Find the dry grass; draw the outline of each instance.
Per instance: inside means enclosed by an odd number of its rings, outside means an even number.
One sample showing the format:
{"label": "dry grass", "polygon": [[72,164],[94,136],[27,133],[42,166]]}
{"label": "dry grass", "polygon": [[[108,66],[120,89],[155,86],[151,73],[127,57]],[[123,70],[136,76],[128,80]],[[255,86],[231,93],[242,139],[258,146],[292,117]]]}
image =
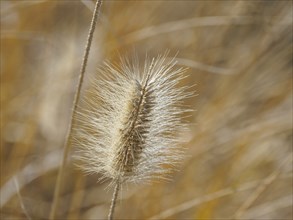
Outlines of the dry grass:
{"label": "dry grass", "polygon": [[[182,84],[196,84],[198,96],[189,101],[196,111],[191,119],[190,132],[183,137],[187,142],[187,157],[179,171],[175,173],[171,182],[154,183],[149,185],[129,185],[123,188],[121,199],[118,203],[115,216],[124,219],[143,219],[161,217],[179,219],[292,219],[292,5],[290,1],[117,1],[108,1],[103,4],[101,19],[97,27],[91,51],[84,88],[88,85],[87,81],[104,59],[118,60],[119,54],[126,54],[135,48],[140,59],[144,58],[146,50],[152,57],[169,49],[174,54],[178,51],[179,65],[190,67],[189,76]],[[1,219],[35,219],[48,218],[60,159],[79,71],[93,6],[92,1],[1,1]],[[98,175],[86,176],[74,166],[71,159],[65,169],[65,181],[57,214],[60,219],[102,219],[106,217],[113,192],[104,190],[108,183],[97,183]]]}

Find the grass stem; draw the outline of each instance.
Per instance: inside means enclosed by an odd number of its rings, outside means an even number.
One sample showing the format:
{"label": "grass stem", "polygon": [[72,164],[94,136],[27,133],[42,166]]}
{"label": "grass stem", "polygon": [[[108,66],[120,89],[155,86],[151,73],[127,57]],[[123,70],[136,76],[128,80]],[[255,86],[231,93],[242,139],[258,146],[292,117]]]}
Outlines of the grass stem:
{"label": "grass stem", "polygon": [[119,181],[117,181],[113,194],[113,195],[110,208],[108,218],[108,220],[112,220],[113,218],[113,216],[115,208],[118,195],[120,187],[120,185]]}
{"label": "grass stem", "polygon": [[79,81],[77,87],[77,88],[74,99],[72,112],[71,115],[71,120],[70,120],[68,129],[64,145],[64,151],[63,156],[59,170],[56,182],[53,201],[49,219],[51,220],[55,219],[56,209],[58,206],[60,192],[62,184],[62,179],[64,171],[64,169],[68,155],[70,147],[69,140],[70,137],[72,132],[73,122],[74,115],[76,111],[77,105],[79,101],[81,89],[87,64],[89,53],[91,46],[92,41],[94,32],[98,17],[100,9],[102,4],[102,0],[98,0],[95,5],[95,9],[94,10],[92,19],[86,45],[82,63],[79,76]]}

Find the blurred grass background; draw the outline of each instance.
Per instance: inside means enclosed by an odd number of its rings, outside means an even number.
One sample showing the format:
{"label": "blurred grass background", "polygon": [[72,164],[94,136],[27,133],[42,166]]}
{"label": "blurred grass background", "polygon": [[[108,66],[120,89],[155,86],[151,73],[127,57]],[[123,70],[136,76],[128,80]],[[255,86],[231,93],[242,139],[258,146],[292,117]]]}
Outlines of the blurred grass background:
{"label": "blurred grass background", "polygon": [[[187,140],[187,156],[178,172],[174,173],[171,182],[156,183],[149,185],[130,185],[123,188],[115,215],[117,219],[243,219],[292,219],[292,1],[218,1],[106,1],[103,5],[90,54],[86,78],[95,73],[98,65],[105,59],[116,60],[134,49],[142,60],[147,52],[150,56],[170,50],[170,54],[177,54],[178,65],[189,67],[186,84],[197,84],[196,89],[199,95],[189,102],[196,109],[191,120],[190,132],[183,137]],[[1,219],[44,219],[48,218],[65,135],[69,120],[72,102],[94,3],[89,0],[54,1],[50,0],[25,1],[1,1]],[[73,165],[73,160],[67,162],[65,179],[57,215],[59,219],[104,219],[107,214],[112,194],[112,190],[105,190],[107,183],[97,183],[98,176],[86,176]]]}

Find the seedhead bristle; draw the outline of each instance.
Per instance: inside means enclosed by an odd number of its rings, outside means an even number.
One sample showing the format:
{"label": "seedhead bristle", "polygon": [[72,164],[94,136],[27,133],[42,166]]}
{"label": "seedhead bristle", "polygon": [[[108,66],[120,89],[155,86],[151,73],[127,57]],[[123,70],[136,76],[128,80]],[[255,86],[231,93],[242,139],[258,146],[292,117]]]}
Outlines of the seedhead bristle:
{"label": "seedhead bristle", "polygon": [[181,87],[177,85],[184,77],[184,69],[175,67],[174,59],[166,61],[166,54],[150,61],[145,61],[144,68],[140,68],[138,61],[131,63],[127,60],[121,60],[121,68],[105,63],[99,70],[99,74],[103,74],[101,79],[93,81],[84,100],[84,105],[80,109],[76,118],[81,124],[76,125],[74,139],[79,151],[78,156],[83,162],[82,168],[91,173],[102,173],[102,178],[110,178],[115,182],[136,182],[150,179],[154,177],[161,178],[170,171],[166,166],[171,167],[181,159],[182,152],[178,145],[178,134],[187,126],[182,121],[182,114],[190,110],[182,107],[184,99],[193,95],[187,91],[188,87]]}

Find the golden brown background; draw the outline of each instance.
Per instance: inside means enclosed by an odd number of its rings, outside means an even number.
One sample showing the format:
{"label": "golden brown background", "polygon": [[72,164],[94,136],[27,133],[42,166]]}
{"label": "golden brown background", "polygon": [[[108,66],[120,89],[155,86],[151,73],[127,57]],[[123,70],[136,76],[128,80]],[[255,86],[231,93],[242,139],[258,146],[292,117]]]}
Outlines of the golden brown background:
{"label": "golden brown background", "polygon": [[[186,134],[187,157],[169,182],[124,186],[115,214],[116,219],[237,219],[292,219],[292,1],[226,1],[104,1],[92,46],[84,85],[86,89],[90,75],[96,73],[96,67],[105,59],[114,60],[134,50],[142,60],[146,52],[155,56],[168,50],[172,56],[178,52],[177,58],[180,65],[189,67],[187,85],[195,84],[198,96],[189,101],[195,110],[190,121],[190,132]],[[59,164],[61,159],[63,144],[70,116],[78,75],[94,5],[93,1],[78,0],[64,1],[41,0],[43,1],[1,1],[1,215],[1,219],[48,219]],[[59,219],[104,219],[107,215],[113,189],[106,189],[107,183],[97,183],[98,176],[87,176],[75,167],[71,158],[67,164],[64,183],[57,215]]]}

